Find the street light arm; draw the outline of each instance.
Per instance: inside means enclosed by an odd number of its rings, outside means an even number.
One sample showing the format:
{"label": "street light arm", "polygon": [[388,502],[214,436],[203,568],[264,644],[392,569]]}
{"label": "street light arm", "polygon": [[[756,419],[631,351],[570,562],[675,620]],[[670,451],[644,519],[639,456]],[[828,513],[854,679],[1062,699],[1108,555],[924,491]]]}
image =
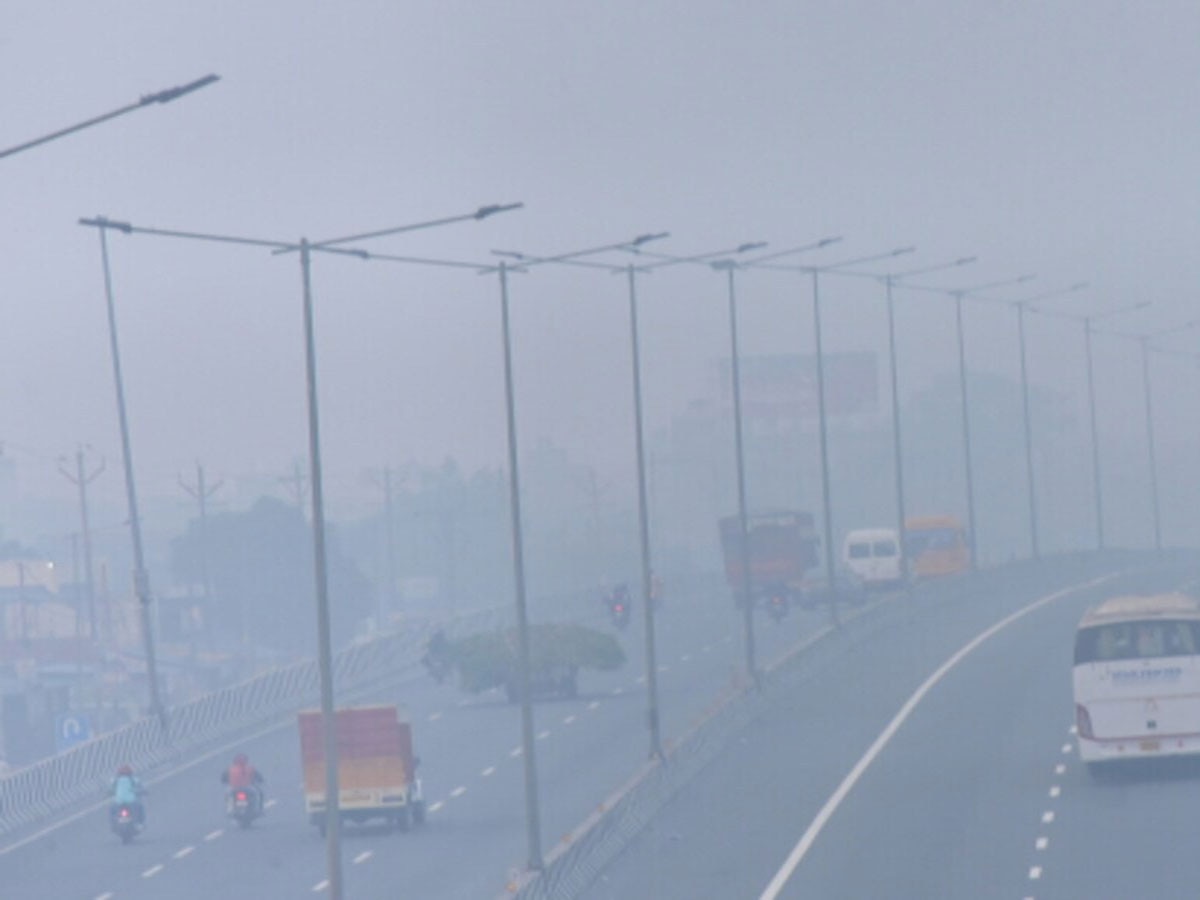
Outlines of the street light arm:
{"label": "street light arm", "polygon": [[[576,261],[583,257],[621,250],[636,252],[643,252],[638,249],[647,243],[669,237],[669,232],[641,234],[631,240],[591,247],[549,256],[533,256],[515,251],[493,250],[493,254],[513,258],[527,266],[551,263],[566,263]],[[594,264],[598,268],[613,269],[612,265]]]}
{"label": "street light arm", "polygon": [[220,79],[218,75],[210,74],[189,84],[146,95],[137,102],[123,107],[7,149],[0,152],[1,159],[85,129],[136,110],[152,103],[166,103],[186,94],[200,89]]}
{"label": "street light arm", "polygon": [[78,224],[103,230],[117,230],[127,234],[141,234],[208,241],[212,242],[238,244],[273,248],[278,252],[286,252],[295,246],[290,242],[234,236],[135,226],[128,222],[109,219],[103,216],[97,216],[93,218],[80,218]]}
{"label": "street light arm", "polygon": [[[523,208],[524,203],[517,203],[483,206],[472,212],[411,224],[324,240],[310,244],[310,249],[320,249],[335,245],[370,239],[466,221],[481,220],[496,214]],[[299,249],[297,244],[291,249]]]}

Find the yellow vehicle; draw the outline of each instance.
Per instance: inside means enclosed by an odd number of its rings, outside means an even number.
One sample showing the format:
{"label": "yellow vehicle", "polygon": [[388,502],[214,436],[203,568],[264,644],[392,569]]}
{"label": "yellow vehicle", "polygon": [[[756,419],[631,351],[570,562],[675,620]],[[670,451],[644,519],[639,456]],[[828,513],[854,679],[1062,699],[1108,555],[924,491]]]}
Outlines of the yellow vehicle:
{"label": "yellow vehicle", "polygon": [[904,548],[911,576],[920,578],[937,577],[968,571],[971,566],[971,548],[965,528],[955,515],[935,515],[906,518]]}

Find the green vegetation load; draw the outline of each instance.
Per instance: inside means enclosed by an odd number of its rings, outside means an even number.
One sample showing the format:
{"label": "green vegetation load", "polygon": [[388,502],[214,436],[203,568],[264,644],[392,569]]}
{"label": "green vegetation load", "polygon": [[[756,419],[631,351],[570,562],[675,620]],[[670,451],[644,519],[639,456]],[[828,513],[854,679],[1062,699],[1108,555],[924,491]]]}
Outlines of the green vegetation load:
{"label": "green vegetation load", "polygon": [[[625,663],[625,653],[614,636],[590,627],[572,624],[538,624],[529,627],[531,675],[535,678],[558,671],[573,671],[578,669],[615,670]],[[472,635],[447,643],[446,648],[450,664],[458,670],[461,687],[468,692],[477,693],[510,683],[516,676],[518,661],[518,637],[515,627]]]}

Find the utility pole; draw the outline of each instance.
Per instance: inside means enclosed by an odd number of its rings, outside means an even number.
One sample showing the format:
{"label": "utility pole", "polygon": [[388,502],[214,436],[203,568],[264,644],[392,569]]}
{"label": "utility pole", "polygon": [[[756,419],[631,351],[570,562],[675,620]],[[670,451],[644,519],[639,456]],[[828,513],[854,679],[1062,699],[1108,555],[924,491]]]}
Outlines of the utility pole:
{"label": "utility pole", "polygon": [[183,480],[182,476],[177,477],[180,487],[198,502],[201,580],[204,599],[204,628],[211,640],[211,606],[212,588],[209,561],[209,542],[207,512],[207,500],[217,492],[224,483],[220,481],[210,487],[206,485],[204,467],[197,460],[196,467],[197,478],[195,488]]}
{"label": "utility pole", "polygon": [[395,539],[392,470],[391,466],[384,466],[380,477],[370,476],[372,482],[382,489],[384,502],[383,512],[385,531],[385,564],[384,569],[386,582],[383,590],[378,593],[375,616],[377,630],[382,631],[386,612],[393,611],[396,590]]}
{"label": "utility pole", "polygon": [[97,641],[99,635],[97,617],[92,548],[87,495],[87,486],[105,470],[105,462],[102,457],[97,468],[89,473],[85,471],[84,447],[80,444],[76,453],[76,470],[74,474],[64,467],[60,457],[59,464],[59,472],[78,487],[81,519],[81,530],[84,558],[84,572],[91,641]]}

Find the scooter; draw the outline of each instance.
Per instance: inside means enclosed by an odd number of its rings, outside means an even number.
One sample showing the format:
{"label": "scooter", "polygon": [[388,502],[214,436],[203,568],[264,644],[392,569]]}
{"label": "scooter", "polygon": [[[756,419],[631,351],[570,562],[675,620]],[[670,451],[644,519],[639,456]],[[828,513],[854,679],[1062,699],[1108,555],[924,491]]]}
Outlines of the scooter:
{"label": "scooter", "polygon": [[779,622],[787,615],[789,607],[789,602],[786,594],[782,592],[772,592],[767,599],[767,611],[774,621]]}
{"label": "scooter", "polygon": [[245,829],[250,827],[253,821],[261,815],[261,800],[253,788],[233,788],[227,793],[226,806],[228,816],[236,821],[241,828]]}
{"label": "scooter", "polygon": [[111,827],[113,831],[120,839],[123,844],[129,844],[141,830],[143,825],[139,824],[135,807],[131,804],[119,804],[111,813]]}
{"label": "scooter", "polygon": [[620,630],[624,630],[629,624],[631,615],[629,605],[623,601],[617,600],[610,603],[610,615],[613,626]]}

